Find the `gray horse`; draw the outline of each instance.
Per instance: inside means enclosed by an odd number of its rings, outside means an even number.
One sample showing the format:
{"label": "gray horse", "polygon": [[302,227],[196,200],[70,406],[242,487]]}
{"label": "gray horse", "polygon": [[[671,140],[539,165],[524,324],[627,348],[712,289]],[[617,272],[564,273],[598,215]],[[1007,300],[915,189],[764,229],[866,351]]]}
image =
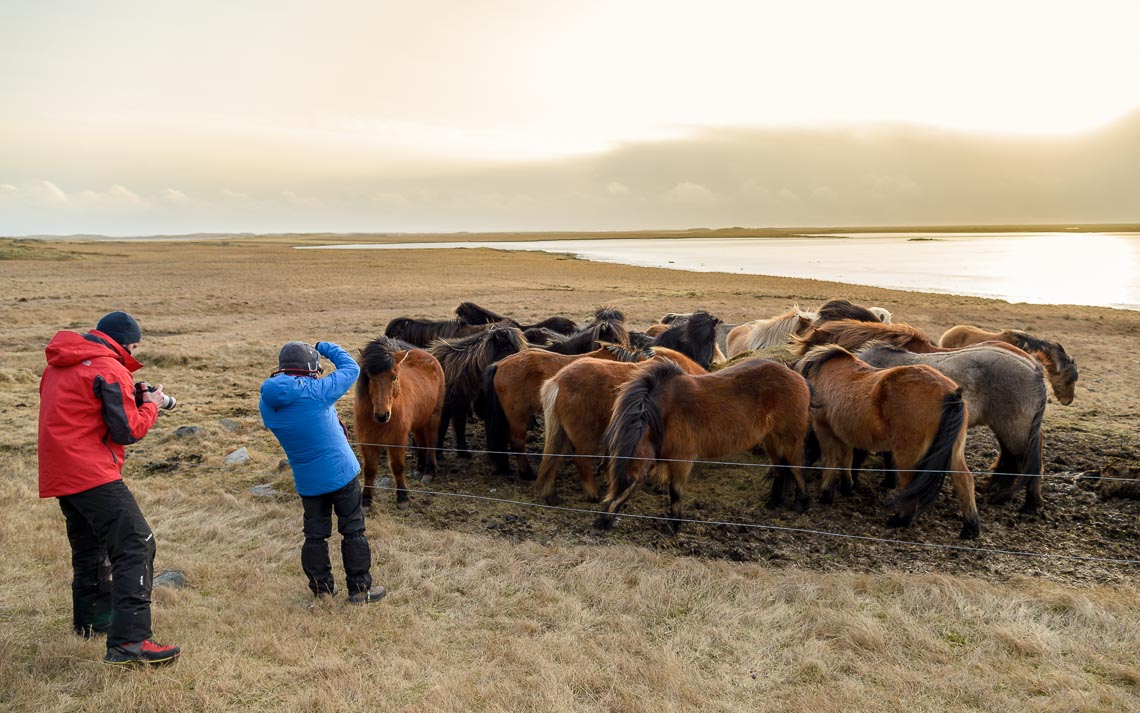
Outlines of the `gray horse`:
{"label": "gray horse", "polygon": [[873,342],[857,353],[859,358],[871,365],[882,368],[914,364],[928,364],[961,385],[967,405],[969,426],[986,425],[992,430],[1000,445],[1000,455],[990,470],[1000,474],[990,477],[989,503],[1000,504],[1007,502],[1022,484],[1026,489],[1026,497],[1022,512],[1035,515],[1042,502],[1040,477],[1042,470],[1042,443],[1041,424],[1046,405],[1047,395],[1042,367],[1036,360],[1004,345],[984,344],[953,351],[924,354],[915,354],[895,346]]}

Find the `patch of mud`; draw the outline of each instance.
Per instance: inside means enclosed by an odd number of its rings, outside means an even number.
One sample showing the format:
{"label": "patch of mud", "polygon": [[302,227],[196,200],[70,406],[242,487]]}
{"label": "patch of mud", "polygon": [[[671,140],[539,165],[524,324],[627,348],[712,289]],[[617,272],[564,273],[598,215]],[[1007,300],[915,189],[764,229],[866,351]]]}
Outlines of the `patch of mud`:
{"label": "patch of mud", "polygon": [[[1140,560],[1140,500],[1099,498],[1097,474],[1106,454],[1132,464],[1133,473],[1140,459],[1135,443],[1062,430],[1047,433],[1046,476],[1042,487],[1044,506],[1038,516],[1021,514],[1022,494],[1005,506],[990,506],[984,497],[988,476],[977,476],[982,535],[977,540],[960,540],[957,502],[947,481],[939,501],[909,529],[888,529],[882,473],[864,469],[852,495],[825,506],[818,503],[818,475],[808,481],[813,496],[809,511],[803,514],[764,508],[770,487],[765,459],[744,454],[726,460],[748,465],[696,465],[683,503],[685,517],[706,523],[685,523],[677,537],[664,534],[659,521],[623,516],[606,536],[588,536],[594,514],[570,511],[598,509],[583,497],[574,468],[567,462],[560,470],[556,486],[560,509],[538,507],[529,482],[495,474],[484,454],[461,460],[453,453],[441,453],[437,474],[425,485],[408,471],[411,489],[474,495],[474,499],[413,493],[410,508],[396,511],[393,492],[377,491],[372,517],[396,517],[407,524],[493,535],[510,540],[606,547],[611,544],[633,544],[681,555],[829,571],[894,571],[959,573],[998,581],[1017,576],[1042,576],[1071,583],[1104,584],[1134,581],[1140,566],[1076,559],[1084,557]],[[998,452],[996,442],[986,429],[973,429],[966,449],[971,469],[986,471]],[[656,516],[667,513],[669,496],[645,487],[631,499],[625,512]],[[469,446],[476,451],[484,447],[482,425],[472,422],[468,428]],[[527,449],[541,453],[541,434],[532,430]],[[964,548],[1032,553],[1040,556],[1001,554]],[[875,456],[868,460],[869,470],[882,464]],[[521,501],[530,505],[507,504],[499,500]],[[882,542],[878,539],[918,543]]]}

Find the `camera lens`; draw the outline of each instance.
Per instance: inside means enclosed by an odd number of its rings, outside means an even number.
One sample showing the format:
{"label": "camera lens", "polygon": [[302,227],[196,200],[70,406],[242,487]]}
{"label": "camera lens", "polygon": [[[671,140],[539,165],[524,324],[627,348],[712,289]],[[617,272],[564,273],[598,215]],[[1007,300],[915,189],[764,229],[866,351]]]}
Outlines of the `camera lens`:
{"label": "camera lens", "polygon": [[177,404],[176,398],[168,394],[163,394],[163,400],[160,406],[161,409],[168,410],[175,408]]}

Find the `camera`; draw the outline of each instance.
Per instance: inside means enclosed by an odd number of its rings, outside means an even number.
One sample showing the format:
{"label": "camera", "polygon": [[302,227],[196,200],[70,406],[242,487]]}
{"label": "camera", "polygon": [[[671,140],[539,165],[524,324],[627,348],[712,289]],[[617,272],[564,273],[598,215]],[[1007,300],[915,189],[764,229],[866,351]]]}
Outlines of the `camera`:
{"label": "camera", "polygon": [[[144,381],[135,383],[135,395],[136,405],[140,406],[144,403],[143,397],[146,392],[156,392],[157,388]],[[164,393],[162,403],[156,404],[160,409],[167,410],[173,409],[177,404],[175,397]]]}

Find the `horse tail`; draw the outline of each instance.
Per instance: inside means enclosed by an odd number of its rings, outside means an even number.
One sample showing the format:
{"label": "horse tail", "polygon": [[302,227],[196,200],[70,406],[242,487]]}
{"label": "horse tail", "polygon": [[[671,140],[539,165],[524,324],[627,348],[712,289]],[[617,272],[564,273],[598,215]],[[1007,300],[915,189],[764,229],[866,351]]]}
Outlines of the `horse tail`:
{"label": "horse tail", "polygon": [[944,396],[942,404],[940,420],[933,439],[926,452],[915,466],[916,476],[908,487],[899,493],[894,499],[894,503],[900,511],[917,513],[929,507],[936,500],[951,463],[958,437],[965,425],[966,413],[965,403],[960,388]]}
{"label": "horse tail", "polygon": [[658,393],[662,385],[671,378],[684,373],[678,365],[669,360],[661,360],[647,367],[623,387],[613,408],[612,417],[604,436],[607,450],[612,461],[612,481],[609,488],[611,494],[624,492],[630,485],[629,468],[637,447],[648,429],[655,454],[658,450],[664,431],[664,420],[657,402]]}
{"label": "horse tail", "polygon": [[498,363],[494,363],[483,372],[483,415],[486,432],[486,444],[490,461],[497,471],[501,473],[509,473],[508,440],[508,432],[509,426],[506,415],[495,388],[495,379],[497,372]]}

